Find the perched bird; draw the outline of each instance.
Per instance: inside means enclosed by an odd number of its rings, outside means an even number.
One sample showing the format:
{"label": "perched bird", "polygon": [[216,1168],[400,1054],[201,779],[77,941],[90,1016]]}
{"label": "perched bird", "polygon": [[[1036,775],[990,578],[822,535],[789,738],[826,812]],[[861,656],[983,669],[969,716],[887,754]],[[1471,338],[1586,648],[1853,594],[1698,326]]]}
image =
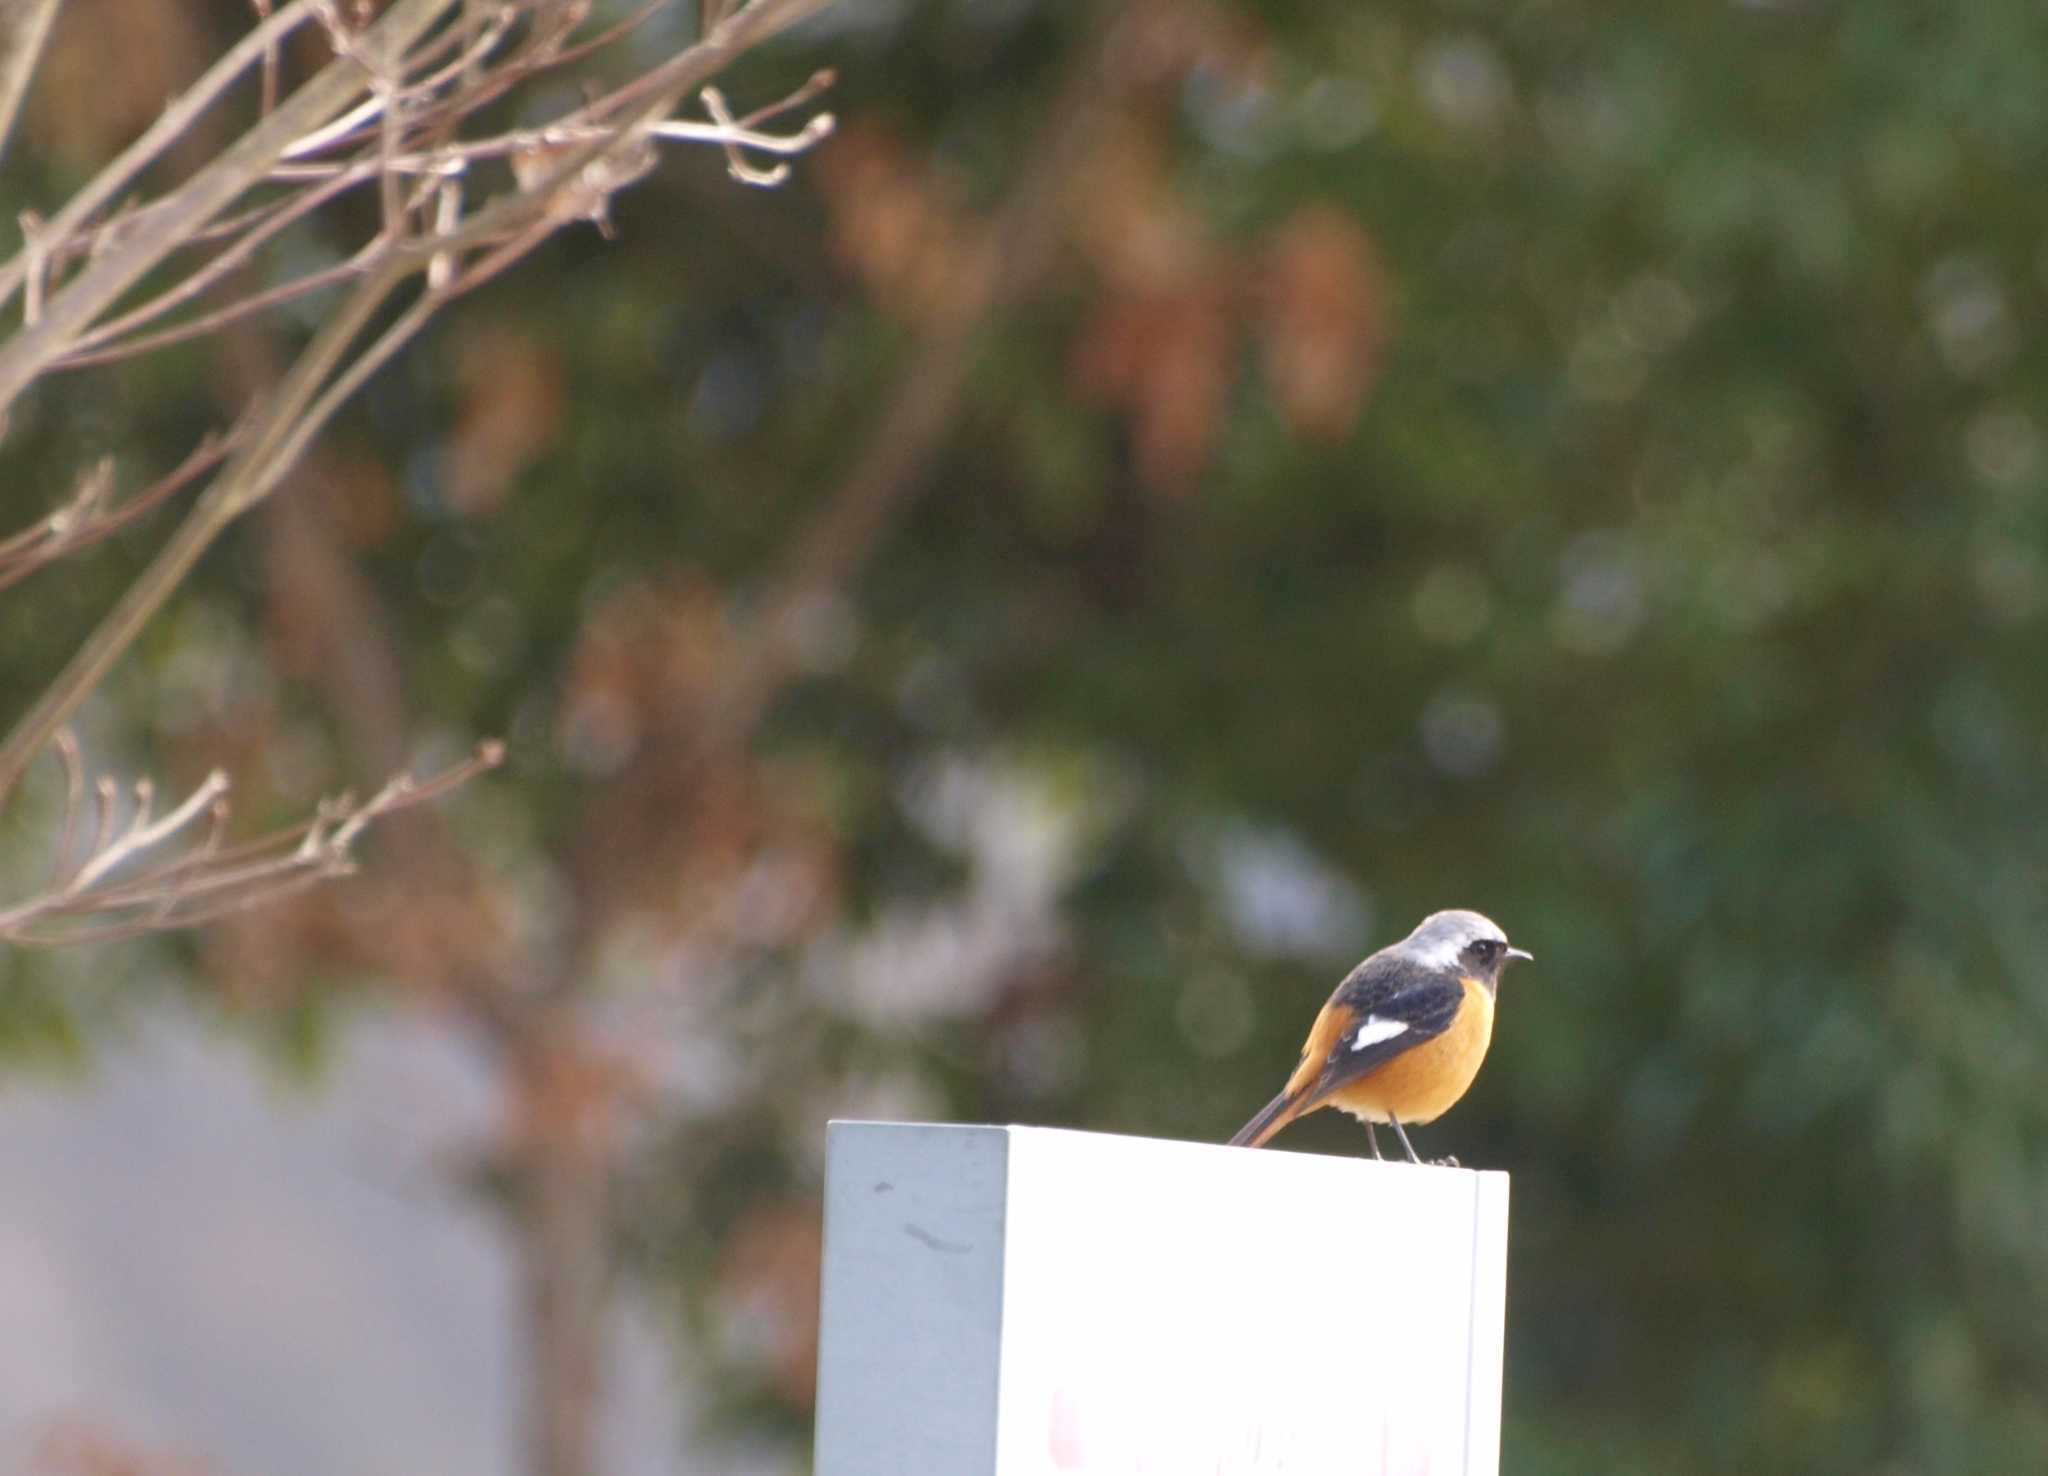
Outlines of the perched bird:
{"label": "perched bird", "polygon": [[1490,1043],[1500,971],[1509,960],[1531,960],[1531,954],[1509,946],[1502,930],[1484,915],[1454,909],[1430,914],[1408,937],[1366,958],[1340,983],[1315,1020],[1297,1066],[1280,1093],[1230,1140],[1233,1145],[1259,1147],[1299,1116],[1332,1105],[1364,1121],[1375,1158],[1381,1157],[1373,1124],[1391,1124],[1411,1162],[1421,1163],[1402,1124],[1431,1122],[1458,1101],[1473,1082]]}

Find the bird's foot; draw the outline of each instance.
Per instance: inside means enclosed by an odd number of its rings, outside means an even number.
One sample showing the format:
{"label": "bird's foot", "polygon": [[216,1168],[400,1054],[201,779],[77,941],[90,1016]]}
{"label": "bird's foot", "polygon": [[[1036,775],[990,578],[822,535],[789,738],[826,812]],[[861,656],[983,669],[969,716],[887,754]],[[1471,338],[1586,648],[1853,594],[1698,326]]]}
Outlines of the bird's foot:
{"label": "bird's foot", "polygon": [[1432,1166],[1455,1168],[1461,1168],[1462,1164],[1456,1156],[1448,1156],[1441,1158],[1429,1161]]}

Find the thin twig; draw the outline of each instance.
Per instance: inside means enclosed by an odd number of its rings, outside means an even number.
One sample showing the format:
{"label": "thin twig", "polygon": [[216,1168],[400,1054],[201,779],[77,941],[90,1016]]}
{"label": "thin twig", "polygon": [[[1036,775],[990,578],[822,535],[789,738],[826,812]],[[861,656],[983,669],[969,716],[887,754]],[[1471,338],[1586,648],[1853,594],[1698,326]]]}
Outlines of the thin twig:
{"label": "thin twig", "polygon": [[[381,119],[390,115],[387,100],[380,92],[331,122],[292,144],[280,157],[295,160],[364,141],[371,125],[381,126]],[[431,76],[396,89],[409,100],[428,97],[496,49],[510,28],[514,13],[509,7],[455,60]]]}
{"label": "thin twig", "polygon": [[78,743],[70,728],[58,732],[54,745],[65,774],[65,798],[63,827],[48,890],[56,890],[70,873],[72,853],[76,840],[78,817],[82,808],[85,778],[85,771]]}
{"label": "thin twig", "polygon": [[90,854],[96,854],[110,844],[116,819],[116,809],[118,802],[118,786],[111,777],[102,776],[94,786],[97,820]]}
{"label": "thin twig", "polygon": [[735,121],[719,89],[707,85],[699,94],[714,120],[714,127],[677,122],[656,125],[648,131],[662,138],[714,141],[721,144],[727,156],[728,172],[736,181],[758,187],[777,187],[789,177],[789,165],[781,162],[764,171],[747,163],[742,149],[751,148],[770,153],[795,154],[807,151],[832,133],[836,122],[830,113],[815,115],[797,134],[784,138],[763,134]]}
{"label": "thin twig", "polygon": [[[536,179],[470,213],[452,233],[393,243],[308,345],[258,417],[250,435],[170,539],[0,747],[0,796],[5,796],[225,528],[277,486],[341,400],[428,318],[410,311],[343,369],[357,336],[406,279],[475,245],[512,242],[515,255],[538,225],[599,216],[608,197],[646,168],[644,128],[666,118],[683,96],[702,85],[743,50],[821,10],[829,0],[754,0],[720,21],[702,41],[645,74],[629,111],[614,93],[606,112],[625,112],[613,134],[568,148]],[[276,160],[282,148],[343,108],[363,84],[360,64],[337,62],[326,68],[193,181],[148,213],[153,221],[175,220],[183,232],[201,228]],[[155,229],[108,251],[49,303],[45,322],[0,349],[0,413],[17,390],[64,351],[109,298],[170,249]],[[375,36],[383,57],[402,55],[405,44],[421,39],[454,0],[397,0],[352,46],[362,48]],[[462,289],[466,276],[450,266],[434,273],[453,280],[426,288],[421,301],[437,306]],[[499,252],[481,265],[486,273],[507,257]]]}
{"label": "thin twig", "polygon": [[105,616],[92,635],[0,746],[0,798],[10,793],[57,728],[63,726],[222,531],[255,500],[249,489],[259,477],[282,475],[269,458],[364,326],[403,281],[408,269],[396,259],[360,285],[308,344],[263,414],[250,439],[204,493],[172,537]]}
{"label": "thin twig", "polygon": [[[447,146],[427,154],[398,152],[397,91],[373,78],[376,96],[341,121],[355,121],[372,112],[381,116],[379,159],[342,166],[276,164],[268,177],[322,180],[319,190],[268,216],[239,244],[164,293],[110,323],[78,334],[72,347],[49,363],[48,368],[74,369],[143,353],[208,333],[249,313],[262,311],[363,272],[375,254],[368,247],[350,262],[318,272],[160,333],[117,343],[131,329],[179,302],[188,301],[248,260],[261,242],[336,193],[373,177],[380,182],[388,233],[374,245],[389,245],[388,226],[407,210],[391,200],[397,170],[443,175],[459,172],[473,160],[578,145],[602,148],[616,142],[615,130],[589,125],[526,130],[467,145]],[[758,171],[742,162],[740,149],[787,155],[808,150],[832,130],[831,115],[815,117],[800,132],[786,137],[767,134],[723,115],[710,125],[673,121],[650,123],[645,132],[664,139],[719,143],[732,155],[734,176],[752,184],[774,184],[786,177],[786,167]],[[779,114],[816,93],[830,78],[820,73],[794,94],[750,116],[750,120]],[[283,152],[287,156],[328,140],[315,135],[297,140]],[[751,11],[777,9],[776,0],[758,0]],[[608,113],[621,101],[617,94],[600,102]],[[444,211],[437,234],[445,235],[450,227]],[[615,34],[639,19],[638,15],[611,29]],[[795,0],[803,8],[814,8],[818,0]],[[602,223],[601,209],[585,212]],[[350,42],[349,51],[361,52],[361,42]],[[606,186],[614,190],[627,181],[616,180]],[[496,31],[484,43],[496,45]]]}
{"label": "thin twig", "polygon": [[64,505],[37,524],[0,542],[0,566],[21,557],[34,547],[45,542],[66,540],[75,529],[91,520],[109,492],[113,473],[112,457],[103,457],[80,476],[77,490]]}
{"label": "thin twig", "polygon": [[79,337],[76,349],[51,367],[79,367],[94,349],[122,337],[159,315],[204,293],[209,287],[247,264],[261,246],[296,221],[361,181],[345,176],[299,192],[279,206],[269,208],[234,245],[171,288]]}
{"label": "thin twig", "polygon": [[244,497],[244,508],[267,496],[292,468],[309,443],[354,392],[424,326],[454,292],[429,288],[344,369],[315,400],[289,422],[263,469],[251,474]]}
{"label": "thin twig", "polygon": [[67,372],[144,355],[169,346],[207,336],[236,321],[364,275],[388,244],[380,239],[367,244],[348,260],[307,274],[233,302],[169,328],[98,348],[72,352],[50,364],[51,372]]}
{"label": "thin twig", "polygon": [[151,790],[148,779],[138,781],[135,789],[137,809],[127,830],[118,841],[105,847],[74,875],[65,892],[74,897],[117,866],[175,834],[203,811],[210,811],[216,799],[229,788],[226,774],[216,768],[184,802],[157,822],[149,823]]}
{"label": "thin twig", "polygon": [[380,66],[372,72],[372,93],[380,102],[379,156],[379,200],[383,240],[395,242],[405,238],[407,229],[402,203],[401,177],[391,162],[399,156],[405,122],[402,112],[403,93],[395,78]]}
{"label": "thin twig", "polygon": [[403,249],[410,253],[430,254],[515,235],[558,192],[575,188],[586,167],[614,150],[638,144],[638,131],[666,116],[688,92],[713,77],[736,56],[825,8],[833,0],[751,0],[750,4],[726,17],[705,39],[609,95],[572,112],[554,126],[571,128],[599,121],[653,96],[601,141],[580,144],[552,161],[548,172],[524,181],[521,194],[501,197],[467,217],[453,236],[414,241]]}
{"label": "thin twig", "polygon": [[[187,237],[223,212],[275,163],[279,151],[344,108],[366,85],[365,67],[349,58],[337,58],[169,197],[144,211],[143,218],[46,303],[42,321],[0,345],[0,416],[4,416],[23,389],[68,350],[94,319]],[[378,55],[398,56],[426,34],[458,0],[396,0],[358,44]],[[179,117],[181,130],[211,98],[205,79],[169,109],[165,117]],[[302,7],[295,1],[257,31],[262,35],[288,18],[303,19]],[[261,48],[244,41],[229,57],[248,51],[243,68],[259,59]],[[11,289],[4,272],[0,272],[0,302]],[[207,75],[211,80],[226,61]]]}
{"label": "thin twig", "polygon": [[754,0],[707,26],[700,42],[609,93],[592,100],[558,121],[556,126],[569,127],[599,123],[653,95],[671,99],[666,106],[642,112],[641,120],[673,110],[674,102],[720,70],[731,57],[789,29],[828,7],[834,0]]}
{"label": "thin twig", "polygon": [[[401,772],[363,804],[342,795],[321,801],[310,819],[243,846],[228,848],[220,844],[227,818],[226,776],[216,769],[173,811],[152,821],[148,779],[135,783],[136,811],[117,838],[113,821],[119,787],[109,776],[96,783],[101,815],[97,840],[83,864],[71,870],[69,829],[50,887],[42,894],[0,911],[0,936],[18,944],[49,946],[101,940],[189,925],[245,907],[269,902],[354,869],[353,848],[370,825],[396,811],[437,800],[503,761],[503,744],[493,739],[479,745],[469,757],[422,781]],[[67,816],[76,815],[83,786],[83,767],[68,731],[57,745],[68,776]],[[151,862],[146,860],[205,816],[204,837],[180,853]],[[140,861],[143,868],[125,879],[112,879],[113,871]]]}
{"label": "thin twig", "polygon": [[[150,163],[179,140],[196,119],[253,64],[311,16],[310,0],[292,0],[234,47],[166,109],[156,122],[104,169],[48,223],[55,242],[70,236],[126,187]],[[22,286],[29,264],[26,250],[0,269],[0,307]]]}
{"label": "thin twig", "polygon": [[[266,45],[262,56],[259,107],[259,116],[268,116],[275,108],[278,96],[280,52],[277,42],[273,41]],[[251,0],[260,22],[269,19],[272,13],[272,0]]]}
{"label": "thin twig", "polygon": [[[456,177],[478,161],[540,153],[577,144],[595,143],[623,138],[624,129],[600,124],[550,125],[418,152],[399,153],[376,161],[323,164],[284,163],[273,169],[268,178],[278,181],[324,180],[330,187],[360,183],[378,168],[434,178]],[[794,134],[767,134],[731,117],[719,96],[712,124],[674,120],[644,124],[639,136],[724,145],[728,150],[747,149],[782,155],[805,153],[831,134],[836,123],[831,113],[816,115]],[[706,88],[707,106],[716,89]]]}
{"label": "thin twig", "polygon": [[230,455],[239,440],[239,430],[224,435],[210,432],[180,464],[151,485],[114,506],[89,485],[57,512],[0,546],[0,591],[7,588],[72,551],[98,541],[133,523]]}
{"label": "thin twig", "polygon": [[786,113],[809,105],[837,84],[838,73],[835,68],[824,68],[815,72],[803,85],[784,97],[741,117],[738,121],[738,128],[756,131],[764,124]]}

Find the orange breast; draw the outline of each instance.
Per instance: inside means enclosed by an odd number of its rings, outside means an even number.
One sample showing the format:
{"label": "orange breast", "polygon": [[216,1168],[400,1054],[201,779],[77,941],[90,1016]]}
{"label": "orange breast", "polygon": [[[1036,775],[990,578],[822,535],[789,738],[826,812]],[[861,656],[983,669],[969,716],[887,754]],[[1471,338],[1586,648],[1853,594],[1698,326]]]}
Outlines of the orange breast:
{"label": "orange breast", "polygon": [[1332,1094],[1327,1103],[1364,1120],[1383,1123],[1397,1115],[1402,1123],[1428,1124],[1463,1097],[1474,1080],[1490,1043],[1494,1012],[1493,995],[1476,980],[1464,979],[1465,1000],[1449,1030],[1398,1056],[1368,1076]]}

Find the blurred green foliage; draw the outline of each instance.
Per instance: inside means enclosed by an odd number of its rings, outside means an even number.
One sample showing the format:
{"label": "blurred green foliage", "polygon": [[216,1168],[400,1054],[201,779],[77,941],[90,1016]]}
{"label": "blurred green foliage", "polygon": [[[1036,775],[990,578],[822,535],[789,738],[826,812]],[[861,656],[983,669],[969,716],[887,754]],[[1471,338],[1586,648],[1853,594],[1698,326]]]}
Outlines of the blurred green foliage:
{"label": "blurred green foliage", "polygon": [[[959,422],[756,744],[780,797],[831,839],[844,891],[831,925],[749,954],[694,1000],[691,1028],[737,1063],[639,1182],[629,1261],[715,1344],[719,1247],[761,1196],[813,1193],[823,1117],[872,1105],[1220,1140],[1268,1096],[1342,968],[1438,906],[1482,908],[1538,957],[1508,980],[1493,1057],[1471,1097],[1423,1142],[1515,1175],[1506,1472],[2016,1471],[2048,1463],[2048,976],[2040,962],[2048,893],[2048,460],[2044,458],[2048,12],[2034,5],[1526,3],[1157,8],[1181,60],[1105,100],[1104,149],[1138,156],[1149,187],[1115,229],[1152,227],[1203,270],[1151,279],[1078,226],[1051,280],[986,339]],[[373,386],[339,440],[387,470],[404,518],[363,552],[404,648],[421,732],[511,734],[511,767],[456,804],[515,871],[569,834],[611,760],[574,739],[575,651],[609,596],[639,579],[701,588],[734,621],[861,446],[920,325],[914,292],[844,249],[859,210],[831,181],[880,146],[913,228],[982,218],[1027,151],[1082,30],[1076,9],[1018,0],[887,6],[848,3],[732,81],[755,98],[830,62],[846,135],[777,195],[742,195],[707,157],[678,157],[617,209],[618,241],[571,237],[462,310]],[[1259,342],[1274,234],[1312,210],[1350,221],[1372,246],[1355,359],[1385,348],[1361,415],[1308,432]],[[839,989],[840,951],[1032,863],[977,828],[1008,803],[1014,828],[1051,827],[1047,932],[958,996],[880,1005]],[[112,430],[136,457],[168,462],[208,420],[203,346],[39,409],[15,434],[49,483]],[[451,501],[451,458],[518,356],[534,356],[561,409],[500,502]],[[1148,291],[1174,310],[1220,297],[1228,332],[1144,338],[1120,398],[1088,390],[1081,347]],[[1,617],[23,673],[65,648],[59,614],[134,566],[120,549]],[[262,569],[245,530],[194,586],[189,603],[251,630],[264,618]],[[117,684],[120,709],[166,732],[161,687],[184,647],[167,632]],[[69,1040],[45,992],[11,974],[0,989],[0,1042]],[[1160,472],[1157,440],[1192,370],[1224,387]],[[324,777],[327,721],[288,680],[262,681]],[[803,1437],[802,1409],[765,1397],[737,1353],[732,1409]],[[1359,1153],[1352,1124],[1314,1119],[1282,1146]]]}

